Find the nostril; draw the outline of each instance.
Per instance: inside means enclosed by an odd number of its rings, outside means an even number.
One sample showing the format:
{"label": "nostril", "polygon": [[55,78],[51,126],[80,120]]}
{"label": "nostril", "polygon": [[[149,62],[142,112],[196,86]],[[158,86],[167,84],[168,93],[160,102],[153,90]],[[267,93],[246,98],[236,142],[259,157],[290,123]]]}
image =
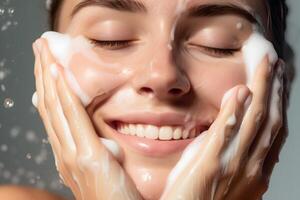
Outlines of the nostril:
{"label": "nostril", "polygon": [[153,90],[151,88],[147,87],[142,87],[141,89],[140,87],[140,92],[143,93],[148,94],[149,93],[153,93]]}
{"label": "nostril", "polygon": [[169,90],[169,94],[173,95],[177,95],[175,96],[182,94],[183,91],[182,90],[177,88],[172,88],[174,89]]}

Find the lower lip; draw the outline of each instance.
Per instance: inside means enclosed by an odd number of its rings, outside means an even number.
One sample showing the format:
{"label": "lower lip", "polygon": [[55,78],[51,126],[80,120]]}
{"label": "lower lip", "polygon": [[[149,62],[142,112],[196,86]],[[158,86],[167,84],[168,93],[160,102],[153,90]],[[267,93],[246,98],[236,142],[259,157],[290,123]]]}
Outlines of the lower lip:
{"label": "lower lip", "polygon": [[114,134],[113,138],[116,139],[119,144],[123,144],[128,146],[133,150],[143,155],[153,157],[162,157],[167,156],[171,154],[175,154],[184,150],[188,144],[189,144],[196,138],[177,140],[171,140],[167,141],[150,139],[146,138],[138,137],[139,136],[126,135],[119,132],[112,128]]}

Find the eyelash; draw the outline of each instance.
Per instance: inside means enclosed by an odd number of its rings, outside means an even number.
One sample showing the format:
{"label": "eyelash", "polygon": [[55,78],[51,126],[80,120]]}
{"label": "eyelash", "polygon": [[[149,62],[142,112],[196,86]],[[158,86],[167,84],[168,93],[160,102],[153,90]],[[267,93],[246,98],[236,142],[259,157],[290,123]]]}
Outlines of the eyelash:
{"label": "eyelash", "polygon": [[113,49],[121,49],[127,47],[131,44],[132,41],[130,40],[124,40],[106,41],[96,40],[90,39],[90,40],[93,45],[105,48],[111,49],[115,50]]}
{"label": "eyelash", "polygon": [[213,56],[220,57],[227,57],[232,56],[238,51],[240,50],[238,49],[225,49],[209,47],[204,46],[192,45],[202,49],[203,50],[209,53]]}

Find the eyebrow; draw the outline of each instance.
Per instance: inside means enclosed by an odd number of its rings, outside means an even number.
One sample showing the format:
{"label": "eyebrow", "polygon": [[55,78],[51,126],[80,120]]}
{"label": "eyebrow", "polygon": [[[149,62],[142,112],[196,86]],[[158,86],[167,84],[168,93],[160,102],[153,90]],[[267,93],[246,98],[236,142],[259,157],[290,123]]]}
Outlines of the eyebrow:
{"label": "eyebrow", "polygon": [[141,2],[134,0],[83,0],[83,1],[77,4],[74,8],[71,14],[71,18],[72,17],[82,9],[86,7],[93,6],[97,6],[104,7],[120,11],[138,13],[145,13],[148,11],[147,10],[144,4]]}
{"label": "eyebrow", "polygon": [[249,11],[237,5],[233,4],[204,4],[206,5],[201,5],[190,8],[188,12],[189,13],[188,16],[193,17],[206,17],[224,15],[229,14],[233,14],[238,15],[246,19],[252,23],[254,23],[258,25],[261,25],[260,21],[255,17],[255,14],[253,14]]}

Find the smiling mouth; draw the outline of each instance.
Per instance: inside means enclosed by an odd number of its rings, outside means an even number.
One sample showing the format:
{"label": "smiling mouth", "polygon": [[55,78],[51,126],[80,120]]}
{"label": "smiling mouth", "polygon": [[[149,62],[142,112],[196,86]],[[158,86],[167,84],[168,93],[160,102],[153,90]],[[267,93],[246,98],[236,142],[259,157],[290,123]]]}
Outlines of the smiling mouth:
{"label": "smiling mouth", "polygon": [[126,135],[133,136],[155,140],[161,140],[165,141],[174,140],[182,140],[195,138],[208,128],[207,126],[198,126],[191,128],[185,128],[184,126],[174,125],[169,125],[159,126],[151,124],[132,123],[128,123],[119,121],[115,121],[111,123],[110,123],[112,128],[116,130],[118,133]]}

